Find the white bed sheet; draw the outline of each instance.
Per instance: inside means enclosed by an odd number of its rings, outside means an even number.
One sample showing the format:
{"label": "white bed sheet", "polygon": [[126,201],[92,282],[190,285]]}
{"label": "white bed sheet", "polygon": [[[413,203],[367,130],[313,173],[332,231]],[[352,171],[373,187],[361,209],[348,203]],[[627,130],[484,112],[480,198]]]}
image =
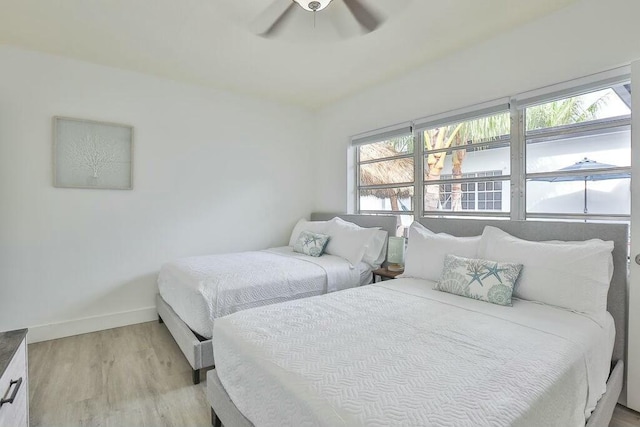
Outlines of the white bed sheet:
{"label": "white bed sheet", "polygon": [[330,255],[315,258],[293,252],[291,247],[287,246],[260,251],[192,257],[164,264],[159,272],[158,287],[161,296],[193,331],[206,338],[211,338],[214,319],[241,310],[325,293],[357,286],[367,282],[367,277],[371,277],[371,267],[365,263],[361,263],[354,267],[342,258]]}
{"label": "white bed sheet", "polygon": [[397,279],[357,289],[237,313],[215,322],[213,338],[218,376],[235,405],[256,426],[286,425],[333,426],[347,425],[514,426],[583,426],[606,386],[615,332],[612,316],[608,316],[604,327],[584,316],[553,307],[515,299],[513,307],[504,307],[432,290],[433,283],[415,279]]}

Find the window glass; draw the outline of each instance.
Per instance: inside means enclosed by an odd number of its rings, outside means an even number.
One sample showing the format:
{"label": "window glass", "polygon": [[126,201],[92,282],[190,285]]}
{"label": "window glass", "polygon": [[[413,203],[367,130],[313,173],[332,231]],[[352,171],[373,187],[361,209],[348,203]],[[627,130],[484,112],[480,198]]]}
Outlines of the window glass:
{"label": "window glass", "polygon": [[379,142],[358,146],[360,161],[366,161],[403,155],[413,154],[413,138],[411,135],[407,135]]}
{"label": "window glass", "polygon": [[386,188],[370,189],[360,188],[360,210],[365,211],[407,212],[413,212],[413,187],[390,187]]}
{"label": "window glass", "polygon": [[[454,203],[460,203],[460,209],[456,210],[502,211],[502,205],[504,197],[503,190],[504,188],[503,181],[485,181],[481,182],[473,182],[451,183],[441,184],[440,189],[440,205],[442,210],[453,210]],[[464,174],[462,178],[485,176],[497,176],[502,175],[501,171],[491,171],[469,174]]]}
{"label": "window glass", "polygon": [[[630,86],[622,84],[614,87],[527,108],[524,112],[528,130],[525,138],[526,160],[526,212],[531,214],[598,215],[630,215],[631,132],[628,120],[630,112]],[[599,120],[597,127],[589,126]]]}
{"label": "window glass", "polygon": [[[432,184],[438,181],[502,175],[508,181],[510,170],[510,116],[508,111],[490,116],[428,129],[423,132],[425,150],[424,163],[424,211],[483,211],[508,212],[509,204],[503,201],[509,198],[508,185],[504,186],[504,179],[495,182],[447,182],[440,184]],[[507,191],[506,196],[502,192]]]}
{"label": "window glass", "polygon": [[425,170],[424,177],[425,181],[443,179],[452,179],[461,178],[470,174],[480,174],[497,170],[503,175],[510,175],[510,152],[509,141],[488,146],[463,148],[449,151],[439,158],[434,155],[425,154]]}
{"label": "window glass", "polygon": [[602,131],[588,135],[564,135],[549,141],[538,141],[527,138],[527,173],[552,172],[570,168],[576,163],[582,161],[586,158],[596,161],[600,164],[595,166],[609,165],[611,167],[629,167],[631,163],[631,132],[628,127],[624,130],[615,129]]}
{"label": "window glass", "polygon": [[498,142],[502,140],[508,139],[510,132],[510,117],[508,112],[498,114],[471,120],[437,127],[424,131],[424,136],[425,152],[429,152],[445,148],[445,149],[491,142]]}
{"label": "window glass", "polygon": [[359,208],[361,212],[413,213],[414,178],[413,135],[405,135],[383,141],[358,146],[358,196]]}
{"label": "window glass", "polygon": [[[450,182],[435,185],[425,185],[425,202],[435,200],[435,197],[429,197],[428,194],[438,194],[438,199],[430,205],[425,203],[425,210],[432,211],[459,212],[469,211],[488,212],[500,212],[505,213],[509,212],[510,202],[509,198],[510,194],[509,190],[510,186],[509,181],[504,180],[478,181]],[[490,172],[476,174],[481,175],[489,176]],[[495,173],[500,175],[500,170]]]}
{"label": "window glass", "polygon": [[414,159],[411,157],[384,161],[379,161],[361,164],[360,169],[360,185],[366,185],[397,184],[404,183],[412,183],[414,180]]}
{"label": "window glass", "polygon": [[549,182],[539,181],[528,181],[527,186],[527,212],[536,214],[543,213],[559,214],[624,215],[630,215],[630,178],[624,179],[609,179],[597,181],[583,180],[578,179],[570,181]]}
{"label": "window glass", "polygon": [[618,117],[627,116],[631,113],[630,107],[615,91],[628,91],[624,84],[620,86],[592,92],[527,108],[526,125],[527,131],[568,125]]}

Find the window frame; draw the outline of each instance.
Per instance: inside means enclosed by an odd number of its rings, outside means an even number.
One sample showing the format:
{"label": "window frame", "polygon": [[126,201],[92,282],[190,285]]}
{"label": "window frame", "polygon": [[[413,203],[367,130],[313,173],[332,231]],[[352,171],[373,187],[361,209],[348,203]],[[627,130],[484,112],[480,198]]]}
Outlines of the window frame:
{"label": "window frame", "polygon": [[[355,185],[355,212],[362,214],[406,215],[412,214],[415,210],[415,138],[411,123],[403,123],[353,137],[351,141],[351,147],[353,147],[355,154],[354,181]],[[414,162],[414,176],[412,182],[398,183],[393,183],[378,185],[361,185],[360,181],[362,165],[370,164],[397,159],[413,158]],[[363,189],[368,190],[391,188],[400,188],[403,187],[414,187],[413,206],[413,211],[361,210],[361,192]],[[410,136],[414,138],[414,153],[404,154],[376,159],[361,161],[359,148],[364,145],[373,144],[387,141],[391,139],[405,136]]]}
{"label": "window frame", "polygon": [[[528,179],[566,175],[572,174],[554,171],[546,172],[529,173],[526,168],[527,148],[528,135],[526,129],[526,108],[574,97],[622,85],[630,85],[631,76],[629,66],[616,69],[575,80],[528,92],[512,97],[511,101],[520,122],[520,136],[519,143],[522,159],[522,182],[519,188],[520,194],[520,209],[517,213],[517,219],[542,219],[617,222],[630,222],[630,214],[557,213],[541,212],[528,212],[526,208],[526,188]],[[570,136],[584,136],[594,133],[607,133],[631,128],[631,115],[596,120],[550,128],[529,131],[537,138],[556,138],[563,135]],[[605,170],[599,173],[631,172],[631,166]]]}
{"label": "window frame", "polygon": [[[355,199],[355,212],[365,214],[407,215],[412,214],[414,218],[429,217],[454,217],[499,218],[515,220],[540,219],[598,221],[630,221],[630,215],[618,214],[607,214],[529,213],[526,208],[526,190],[528,179],[550,175],[557,176],[558,172],[528,173],[526,166],[527,140],[532,137],[526,133],[526,108],[621,85],[629,86],[631,77],[629,65],[620,68],[500,99],[493,101],[418,119],[390,127],[358,135],[351,138],[351,146],[356,148],[353,156],[355,173],[354,189]],[[435,183],[424,180],[425,162],[425,152],[423,131],[435,127],[489,116],[507,111],[510,116],[510,175],[502,175],[510,184],[510,210],[506,212],[476,210],[452,211],[424,211],[424,193],[425,185],[436,185],[471,182],[495,181],[495,176],[487,177],[475,177],[439,180]],[[363,144],[383,141],[399,129],[411,129],[414,140],[414,183],[392,184],[387,187],[400,187],[413,185],[413,211],[405,212],[360,210],[360,162],[358,146]],[[539,138],[563,135],[583,135],[592,132],[603,132],[631,128],[631,116],[618,117],[584,122],[559,128],[551,128],[530,132],[538,133]],[[631,172],[631,166],[608,170],[602,173]],[[491,141],[478,144],[477,147],[497,145]],[[402,158],[411,156],[396,156]]]}
{"label": "window frame", "polygon": [[[429,211],[425,210],[424,190],[427,185],[474,183],[493,181],[492,177],[476,177],[441,179],[436,182],[428,182],[424,179],[425,159],[428,154],[450,151],[450,148],[444,149],[424,150],[424,132],[437,127],[471,121],[501,114],[510,113],[510,105],[507,99],[502,99],[453,113],[448,117],[439,115],[434,118],[427,118],[422,120],[414,126],[415,143],[420,145],[422,152],[420,160],[422,167],[422,174],[420,175],[422,190],[419,209],[414,209],[419,213],[419,217],[461,217],[465,216],[500,217],[509,217],[511,212],[485,211],[455,211],[435,210]],[[485,141],[472,145],[476,148],[492,148],[508,143],[510,150],[512,143],[512,133],[509,138],[501,140]],[[502,175],[502,181],[511,181],[511,164],[509,174]]]}

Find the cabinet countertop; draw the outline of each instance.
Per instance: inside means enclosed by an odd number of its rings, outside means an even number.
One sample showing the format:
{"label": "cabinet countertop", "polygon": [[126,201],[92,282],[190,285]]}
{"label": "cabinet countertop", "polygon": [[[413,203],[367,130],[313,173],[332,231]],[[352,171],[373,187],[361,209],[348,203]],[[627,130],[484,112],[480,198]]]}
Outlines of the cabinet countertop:
{"label": "cabinet countertop", "polygon": [[0,376],[2,376],[7,368],[13,357],[27,333],[27,329],[21,329],[17,330],[0,333]]}

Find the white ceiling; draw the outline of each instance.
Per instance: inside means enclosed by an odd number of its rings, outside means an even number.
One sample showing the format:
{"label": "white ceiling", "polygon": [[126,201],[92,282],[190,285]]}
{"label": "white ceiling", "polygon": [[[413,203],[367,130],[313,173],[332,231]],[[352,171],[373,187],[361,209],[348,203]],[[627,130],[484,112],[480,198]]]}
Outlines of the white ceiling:
{"label": "white ceiling", "polygon": [[[173,79],[317,108],[404,73],[419,65],[475,44],[562,8],[576,0],[365,0],[361,1],[389,18],[377,31],[365,35],[353,36],[354,24],[341,0],[336,0],[325,10],[317,14],[315,30],[310,12],[296,11],[278,38],[267,39],[257,36],[248,30],[273,0],[0,0],[0,43],[76,58],[96,63],[148,73]],[[352,37],[341,37],[335,28],[346,30]]]}

